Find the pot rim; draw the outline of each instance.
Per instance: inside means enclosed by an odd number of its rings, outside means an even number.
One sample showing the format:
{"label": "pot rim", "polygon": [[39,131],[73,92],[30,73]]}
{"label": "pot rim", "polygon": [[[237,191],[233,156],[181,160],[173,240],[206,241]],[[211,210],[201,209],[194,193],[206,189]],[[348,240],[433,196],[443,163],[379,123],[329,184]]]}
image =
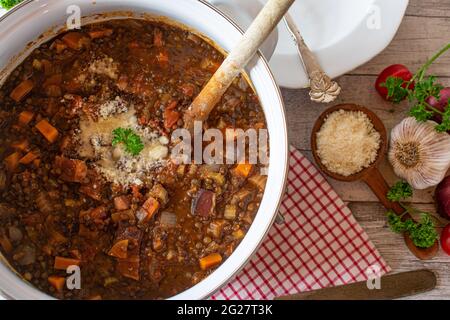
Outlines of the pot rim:
{"label": "pot rim", "polygon": [[[283,130],[282,134],[286,143],[285,154],[283,154],[284,161],[283,166],[281,191],[277,198],[274,211],[270,222],[262,234],[259,238],[258,243],[250,253],[239,264],[230,274],[225,281],[219,283],[200,296],[201,300],[209,297],[232,280],[247,264],[258,250],[267,236],[276,218],[284,196],[287,184],[287,180],[289,169],[289,156],[290,148],[287,127],[286,114],[281,91],[269,66],[269,63],[260,50],[255,55],[262,63],[265,72],[273,86],[274,92],[278,101],[279,106],[281,106],[280,115],[285,125],[277,130]],[[194,0],[214,11],[221,16],[230,24],[243,36],[244,32],[240,26],[235,22],[229,16],[213,5],[205,0]],[[16,276],[31,289],[36,291],[46,299],[55,299],[55,298],[40,290],[28,282],[24,280],[12,269],[0,259],[0,263]],[[7,18],[14,13],[35,1],[36,0],[25,0],[11,9],[0,18],[0,24]],[[167,299],[169,300],[182,298],[178,297],[198,285],[197,284]],[[2,295],[6,298],[11,299],[15,299],[1,287],[0,290],[0,300]],[[216,270],[204,279],[208,279]],[[264,190],[264,195],[269,191]],[[258,215],[260,209],[258,209]]]}

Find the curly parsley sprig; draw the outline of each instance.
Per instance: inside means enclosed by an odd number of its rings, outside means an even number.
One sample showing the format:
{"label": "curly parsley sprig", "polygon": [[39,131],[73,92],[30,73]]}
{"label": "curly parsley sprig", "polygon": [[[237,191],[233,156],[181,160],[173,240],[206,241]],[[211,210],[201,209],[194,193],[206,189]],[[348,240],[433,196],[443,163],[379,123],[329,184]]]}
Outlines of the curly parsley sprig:
{"label": "curly parsley sprig", "polygon": [[[400,181],[395,184],[388,192],[387,196],[390,201],[398,202],[406,211],[401,215],[397,215],[391,210],[387,212],[388,223],[392,231],[399,233],[407,233],[416,247],[423,248],[428,248],[434,245],[439,236],[436,230],[436,227],[431,214],[412,208],[400,203],[400,201],[411,197],[413,193],[412,187],[406,182]],[[412,215],[420,214],[420,219],[418,222],[412,219],[403,220],[403,217],[408,213]]]}
{"label": "curly parsley sprig", "polygon": [[4,8],[9,10],[10,9],[14,6],[23,1],[24,0],[0,0],[0,6]]}
{"label": "curly parsley sprig", "polygon": [[407,182],[403,181],[399,181],[393,186],[392,186],[387,195],[387,197],[390,201],[394,202],[398,202],[401,200],[406,199],[412,196],[413,194],[413,190],[411,186]]}
{"label": "curly parsley sprig", "polygon": [[125,147],[125,151],[135,156],[139,154],[144,148],[144,144],[143,144],[141,139],[138,135],[134,133],[132,129],[116,128],[118,129],[113,130],[113,136],[112,145],[114,146],[120,143],[123,143]]}
{"label": "curly parsley sprig", "polygon": [[440,92],[443,88],[442,84],[437,83],[437,79],[434,75],[426,76],[426,73],[429,67],[443,54],[450,49],[450,42],[438,52],[423,65],[413,76],[410,80],[406,81],[400,78],[391,76],[387,78],[385,82],[380,85],[388,89],[388,93],[387,97],[394,103],[399,103],[407,98],[413,105],[409,113],[411,116],[422,122],[431,119],[435,113],[442,117],[442,122],[435,127],[438,132],[450,131],[450,98],[444,112],[430,105],[427,101],[428,98],[435,97],[438,101],[440,98]]}

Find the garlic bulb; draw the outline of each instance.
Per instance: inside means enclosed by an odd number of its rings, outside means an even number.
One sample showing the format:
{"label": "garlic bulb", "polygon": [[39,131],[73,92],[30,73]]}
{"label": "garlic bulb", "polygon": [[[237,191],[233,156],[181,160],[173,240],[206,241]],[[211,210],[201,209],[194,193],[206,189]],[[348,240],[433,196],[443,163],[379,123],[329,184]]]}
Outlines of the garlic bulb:
{"label": "garlic bulb", "polygon": [[414,118],[410,117],[405,119],[394,128],[391,133],[389,156],[389,160],[397,176],[404,178],[414,189],[424,189],[436,185],[444,178],[446,173],[450,166],[450,136],[446,133],[440,133],[435,130],[436,123],[432,121],[419,122]]}

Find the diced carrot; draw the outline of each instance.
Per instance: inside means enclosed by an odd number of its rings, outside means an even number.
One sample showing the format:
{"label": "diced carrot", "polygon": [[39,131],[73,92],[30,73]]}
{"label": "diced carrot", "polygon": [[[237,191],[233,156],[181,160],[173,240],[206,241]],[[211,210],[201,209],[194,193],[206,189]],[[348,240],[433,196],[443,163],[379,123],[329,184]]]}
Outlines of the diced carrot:
{"label": "diced carrot", "polygon": [[31,122],[35,114],[29,111],[23,111],[19,114],[18,119],[19,125],[24,126],[25,126]]}
{"label": "diced carrot", "polygon": [[0,245],[6,253],[10,253],[13,249],[13,247],[9,239],[5,236],[0,236]]}
{"label": "diced carrot", "polygon": [[214,267],[218,265],[222,262],[222,257],[220,254],[216,253],[214,253],[200,259],[199,262],[200,268],[203,270],[207,270]]}
{"label": "diced carrot", "polygon": [[54,287],[58,292],[62,292],[65,284],[66,280],[64,277],[58,276],[49,276],[48,279],[48,281],[52,287]]}
{"label": "diced carrot", "polygon": [[70,254],[76,259],[81,260],[82,258],[82,256],[79,250],[77,249],[72,249],[74,250],[70,250]]}
{"label": "diced carrot", "polygon": [[102,29],[100,30],[93,30],[88,32],[88,35],[92,38],[90,39],[94,39],[101,38],[111,36],[113,33],[113,29]]}
{"label": "diced carrot", "polygon": [[30,164],[32,162],[39,157],[39,153],[37,152],[30,151],[23,157],[19,160],[19,163],[26,165]]}
{"label": "diced carrot", "polygon": [[55,156],[55,167],[60,169],[61,173],[60,178],[65,181],[70,182],[83,182],[87,175],[88,169],[86,164],[84,161],[76,159],[69,159],[65,157],[61,156]]}
{"label": "diced carrot", "polygon": [[156,57],[158,61],[161,66],[166,66],[169,62],[169,55],[167,50],[161,50],[157,55]]}
{"label": "diced carrot", "polygon": [[23,151],[26,152],[29,150],[29,144],[28,140],[24,139],[25,140],[18,141],[11,144],[11,147],[17,150]]}
{"label": "diced carrot", "polygon": [[49,233],[49,243],[53,245],[57,245],[66,243],[68,240],[66,237],[59,232],[55,230],[50,230]]}
{"label": "diced carrot", "polygon": [[56,256],[55,258],[54,265],[54,269],[59,270],[67,270],[68,267],[73,265],[78,266],[80,265],[81,261],[77,259],[68,258],[59,256]]}
{"label": "diced carrot", "polygon": [[128,197],[126,196],[119,196],[114,198],[114,203],[115,209],[120,211],[129,209],[130,207],[130,201]]}
{"label": "diced carrot", "polygon": [[124,240],[117,241],[112,247],[108,253],[111,256],[122,259],[126,259],[128,256],[128,247],[129,241],[128,239],[124,239]]}
{"label": "diced carrot", "polygon": [[251,164],[247,164],[243,163],[245,164],[238,164],[233,170],[233,172],[237,175],[245,178],[248,177],[253,167]]}
{"label": "diced carrot", "polygon": [[59,73],[51,76],[46,79],[43,84],[43,87],[47,87],[53,85],[60,85],[62,82],[62,74]]}
{"label": "diced carrot", "polygon": [[140,191],[140,187],[137,185],[131,185],[131,189],[133,198],[135,199],[139,199],[143,196],[142,195]]}
{"label": "diced carrot", "polygon": [[160,206],[159,202],[154,198],[153,197],[149,197],[144,203],[142,206],[142,208],[138,211],[136,215],[138,219],[141,223],[145,223],[149,221],[158,210]]}
{"label": "diced carrot", "polygon": [[95,221],[96,220],[102,220],[106,218],[107,218],[107,213],[108,211],[106,207],[104,206],[100,206],[93,209],[89,212],[89,216]]}
{"label": "diced carrot", "polygon": [[76,50],[80,50],[84,47],[88,45],[90,41],[89,40],[83,33],[77,32],[70,32],[63,36],[62,41],[70,48]]}
{"label": "diced carrot", "polygon": [[14,101],[19,102],[27,95],[30,93],[34,86],[34,82],[33,81],[28,79],[21,82],[10,94],[10,96]]}
{"label": "diced carrot", "polygon": [[33,161],[33,164],[37,169],[40,165],[40,161],[41,163],[40,159],[36,159]]}
{"label": "diced carrot", "polygon": [[177,123],[180,118],[180,113],[174,110],[168,106],[164,112],[164,125],[167,129],[171,128]]}
{"label": "diced carrot", "polygon": [[57,54],[58,54],[62,53],[66,48],[67,50],[67,45],[62,42],[63,41],[56,40],[54,44],[54,46],[56,50]]}
{"label": "diced carrot", "polygon": [[17,169],[19,165],[19,161],[21,156],[19,152],[15,152],[13,153],[4,159],[5,165],[8,171],[12,173],[13,172]]}
{"label": "diced carrot", "polygon": [[41,121],[37,123],[35,127],[39,130],[39,131],[50,143],[54,143],[57,139],[59,134],[57,129],[50,124],[46,119],[42,119]]}
{"label": "diced carrot", "polygon": [[163,39],[163,35],[161,30],[159,29],[155,29],[154,32],[154,45],[157,47],[162,47],[164,44]]}
{"label": "diced carrot", "polygon": [[80,186],[79,191],[80,192],[90,197],[95,200],[100,201],[102,198],[102,191],[98,184],[94,183],[95,184],[89,184]]}

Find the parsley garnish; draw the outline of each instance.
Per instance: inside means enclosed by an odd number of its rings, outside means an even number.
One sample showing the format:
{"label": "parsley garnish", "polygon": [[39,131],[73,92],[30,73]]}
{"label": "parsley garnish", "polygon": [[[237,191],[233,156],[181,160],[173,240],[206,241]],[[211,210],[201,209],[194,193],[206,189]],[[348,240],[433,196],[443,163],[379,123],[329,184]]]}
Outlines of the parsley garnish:
{"label": "parsley garnish", "polygon": [[24,0],[0,0],[0,6],[4,8],[9,10],[10,9],[14,6],[23,1]]}
{"label": "parsley garnish", "polygon": [[404,85],[405,81],[401,78],[390,76],[386,79],[386,82],[379,85],[388,89],[388,93],[387,96],[391,101],[395,103],[399,103],[405,99],[409,94],[408,89],[401,87]]}
{"label": "parsley garnish", "polygon": [[402,216],[399,216],[390,210],[387,215],[388,217],[388,223],[392,231],[399,233],[407,232],[412,241],[414,245],[420,248],[428,248],[434,245],[435,242],[438,238],[438,234],[436,230],[430,214],[426,213],[422,213],[420,222],[416,222],[411,219],[405,220],[407,221],[402,221]]}
{"label": "parsley garnish", "polygon": [[436,77],[433,75],[426,77],[426,72],[432,63],[448,50],[450,49],[450,43],[449,43],[424,64],[410,80],[406,81],[400,78],[391,76],[386,79],[386,81],[380,85],[388,89],[388,98],[395,103],[399,103],[407,97],[413,106],[410,110],[409,115],[413,117],[418,121],[425,121],[430,119],[436,114],[442,117],[442,123],[436,126],[436,130],[440,132],[450,131],[450,128],[450,99],[444,111],[439,110],[427,103],[427,98],[434,97],[439,100],[439,95],[444,86],[436,82]]}
{"label": "parsley garnish", "polygon": [[141,140],[141,138],[130,129],[116,128],[118,129],[113,130],[113,136],[112,145],[114,146],[119,143],[123,143],[125,146],[125,150],[129,153],[135,156],[139,154],[143,150],[144,146]]}
{"label": "parsley garnish", "polygon": [[387,195],[387,197],[390,201],[397,202],[404,199],[411,197],[413,193],[412,187],[406,182],[404,181],[399,181],[390,189]]}
{"label": "parsley garnish", "polygon": [[[428,248],[434,245],[439,236],[435,228],[435,225],[430,214],[426,212],[419,211],[413,208],[408,207],[400,203],[400,205],[406,210],[402,215],[398,215],[391,211],[387,211],[387,219],[391,230],[397,233],[402,233],[406,232],[408,234],[415,246],[422,248]],[[412,187],[406,182],[400,181],[395,184],[389,191],[387,195],[389,200],[398,202],[403,199],[411,197],[413,193]],[[418,222],[411,219],[403,220],[403,216],[408,213],[412,214],[415,213],[420,213],[420,221]]]}

